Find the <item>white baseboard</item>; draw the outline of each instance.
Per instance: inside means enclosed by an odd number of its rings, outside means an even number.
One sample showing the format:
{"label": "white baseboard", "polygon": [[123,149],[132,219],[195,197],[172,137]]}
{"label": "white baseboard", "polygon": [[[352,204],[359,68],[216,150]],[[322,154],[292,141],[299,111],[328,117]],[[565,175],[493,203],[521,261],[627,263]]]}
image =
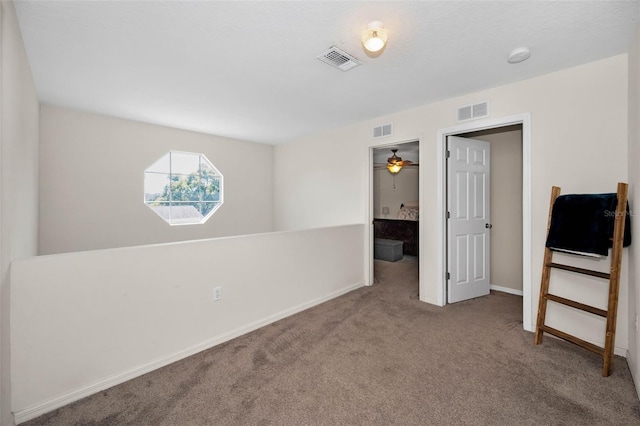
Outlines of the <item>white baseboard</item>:
{"label": "white baseboard", "polygon": [[444,305],[440,304],[439,304],[437,300],[425,297],[425,298],[420,297],[419,300],[426,303],[441,307]]}
{"label": "white baseboard", "polygon": [[[625,348],[614,346],[614,355],[617,355],[626,358],[628,357],[628,350]],[[551,334],[545,332],[544,337],[548,337],[564,341],[566,342],[567,341]],[[594,342],[596,341],[586,340],[588,342],[596,346],[602,347],[602,343]],[[535,334],[536,325],[534,324],[535,325],[531,325],[532,330],[528,330]],[[533,337],[532,339],[532,345],[533,343]]]}
{"label": "white baseboard", "polygon": [[490,290],[493,290],[502,292],[519,296],[523,296],[523,291],[495,285],[490,284]]}
{"label": "white baseboard", "polygon": [[322,297],[301,304],[236,329],[193,346],[184,350],[151,362],[73,391],[50,400],[18,411],[14,413],[16,425],[22,423],[101,391],[132,379],[202,351],[223,343],[300,312],[335,298],[364,286],[364,283],[356,283]]}
{"label": "white baseboard", "polygon": [[630,356],[630,351],[627,351],[627,361],[629,365],[630,370],[633,382],[634,382],[636,392],[636,396],[640,399],[640,371],[634,361],[634,358]]}

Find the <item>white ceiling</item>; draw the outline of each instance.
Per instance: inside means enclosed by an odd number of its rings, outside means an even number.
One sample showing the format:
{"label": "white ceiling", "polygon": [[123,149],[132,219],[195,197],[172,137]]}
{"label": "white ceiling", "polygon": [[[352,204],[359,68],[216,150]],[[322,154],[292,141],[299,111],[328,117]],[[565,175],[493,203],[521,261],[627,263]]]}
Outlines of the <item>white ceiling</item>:
{"label": "white ceiling", "polygon": [[[425,1],[419,2],[285,1],[15,1],[18,17],[41,102],[246,140],[273,144],[367,119],[627,52],[639,16],[640,1]],[[389,33],[389,43],[381,56],[373,59],[364,54],[360,41],[361,32],[369,21],[382,20]],[[334,44],[364,63],[347,73],[334,69],[314,58]],[[507,53],[517,46],[531,47],[532,58],[516,65],[506,63]]]}
{"label": "white ceiling", "polygon": [[391,146],[387,146],[373,149],[373,160],[374,164],[386,164],[389,157],[393,155],[391,149],[398,149],[396,155],[400,157],[404,160],[408,160],[418,164],[419,160],[419,141],[409,142]]}

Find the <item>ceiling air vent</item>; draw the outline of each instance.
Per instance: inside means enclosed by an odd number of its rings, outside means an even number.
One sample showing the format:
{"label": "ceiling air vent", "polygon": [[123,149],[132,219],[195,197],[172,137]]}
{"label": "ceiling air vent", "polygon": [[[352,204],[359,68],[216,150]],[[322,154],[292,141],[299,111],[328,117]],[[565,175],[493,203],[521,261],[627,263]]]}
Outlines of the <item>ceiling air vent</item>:
{"label": "ceiling air vent", "polygon": [[386,124],[381,126],[375,127],[373,129],[373,138],[377,138],[389,136],[392,134],[392,124]]}
{"label": "ceiling air vent", "polygon": [[489,116],[489,111],[488,102],[483,102],[475,104],[464,106],[457,108],[457,120],[458,122]]}
{"label": "ceiling air vent", "polygon": [[352,56],[333,45],[329,50],[317,56],[316,58],[325,63],[339,69],[343,71],[347,71],[361,64],[361,62],[356,59]]}

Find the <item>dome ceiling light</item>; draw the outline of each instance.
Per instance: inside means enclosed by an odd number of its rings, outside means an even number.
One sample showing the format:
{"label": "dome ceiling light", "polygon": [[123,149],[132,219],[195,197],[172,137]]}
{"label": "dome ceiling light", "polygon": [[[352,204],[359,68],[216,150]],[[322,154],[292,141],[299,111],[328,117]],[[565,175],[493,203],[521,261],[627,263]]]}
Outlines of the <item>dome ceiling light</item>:
{"label": "dome ceiling light", "polygon": [[368,51],[374,53],[379,51],[383,49],[386,44],[387,40],[387,33],[384,27],[382,22],[378,21],[372,21],[367,25],[367,29],[363,32],[362,37],[362,43],[364,48]]}
{"label": "dome ceiling light", "polygon": [[397,156],[396,153],[399,149],[391,149],[392,153],[393,153],[392,157],[389,157],[387,161],[387,168],[389,172],[395,175],[395,174],[399,173],[402,168],[404,164],[404,163],[401,157]]}

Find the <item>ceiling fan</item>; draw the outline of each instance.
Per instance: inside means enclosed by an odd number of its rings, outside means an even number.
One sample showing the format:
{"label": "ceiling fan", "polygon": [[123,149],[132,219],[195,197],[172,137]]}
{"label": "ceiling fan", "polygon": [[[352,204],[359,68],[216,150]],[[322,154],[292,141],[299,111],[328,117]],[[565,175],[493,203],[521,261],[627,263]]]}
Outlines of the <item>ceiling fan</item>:
{"label": "ceiling fan", "polygon": [[380,163],[374,163],[374,169],[380,169],[387,168],[391,174],[398,174],[403,167],[411,167],[409,166],[417,167],[420,165],[409,160],[404,160],[400,157],[397,154],[398,149],[391,149],[392,153],[392,156],[388,158],[386,164]]}

